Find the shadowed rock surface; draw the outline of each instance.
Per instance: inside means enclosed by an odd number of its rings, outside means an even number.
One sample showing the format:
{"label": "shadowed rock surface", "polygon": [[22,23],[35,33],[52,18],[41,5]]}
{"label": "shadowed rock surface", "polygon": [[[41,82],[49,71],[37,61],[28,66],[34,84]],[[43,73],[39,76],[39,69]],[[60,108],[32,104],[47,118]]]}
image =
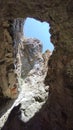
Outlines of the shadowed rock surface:
{"label": "shadowed rock surface", "polygon": [[[48,70],[45,82],[46,85],[50,84],[50,92],[49,97],[46,104],[45,105],[42,116],[38,113],[38,119],[36,115],[31,119],[34,121],[29,120],[30,126],[29,128],[27,124],[25,129],[25,125],[23,129],[31,130],[31,128],[34,124],[36,126],[35,122],[39,121],[41,123],[37,124],[37,129],[40,130],[67,130],[73,130],[73,44],[73,33],[72,35],[73,29],[73,1],[71,0],[62,0],[64,1],[59,0],[53,1],[55,0],[48,0],[44,1],[44,0],[38,2],[37,0],[33,1],[28,0],[28,1],[24,0],[12,1],[1,0],[0,3],[1,6],[0,11],[0,43],[1,41],[0,48],[1,51],[0,56],[1,56],[0,61],[0,69],[1,67],[0,74],[0,78],[1,88],[0,92],[1,94],[1,98],[5,96],[10,90],[8,92],[8,83],[7,81],[9,80],[12,85],[11,86],[16,82],[14,78],[12,84],[9,79],[7,80],[6,72],[9,76],[10,73],[13,77],[14,73],[10,71],[14,69],[11,66],[8,72],[6,69],[8,65],[9,66],[12,62],[12,66],[14,61],[13,56],[14,52],[13,45],[13,41],[12,36],[9,30],[10,26],[11,26],[10,19],[19,18],[19,17],[24,18],[29,17],[27,16],[33,17],[42,21],[46,21],[50,23],[50,27],[51,39],[52,43],[55,45],[55,49],[48,63]],[[5,53],[5,48],[11,50],[9,55],[12,54],[8,62],[7,53],[7,49]],[[21,125],[19,126],[20,130],[22,129]],[[7,126],[4,130],[8,130]],[[9,125],[9,129],[12,129]],[[15,126],[14,130],[16,128],[16,124]],[[34,119],[37,118],[37,121]],[[18,122],[17,127],[19,124]],[[15,119],[14,122],[16,122]],[[41,109],[40,112],[42,111]],[[10,124],[9,122],[8,125]]]}

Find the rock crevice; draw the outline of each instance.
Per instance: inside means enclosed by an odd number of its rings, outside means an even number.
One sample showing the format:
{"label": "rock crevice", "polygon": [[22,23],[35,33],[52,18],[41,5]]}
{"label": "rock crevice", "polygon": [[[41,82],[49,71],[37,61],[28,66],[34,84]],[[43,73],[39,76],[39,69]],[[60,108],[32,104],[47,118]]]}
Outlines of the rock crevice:
{"label": "rock crevice", "polygon": [[[14,33],[13,31],[14,39],[14,48],[15,68],[15,72],[17,76],[18,83],[18,87],[17,88],[19,92],[19,94],[17,98],[10,109],[1,117],[0,121],[0,125],[3,126],[3,125],[7,119],[8,116],[12,109],[16,106],[20,104],[21,104],[21,109],[20,107],[21,115],[21,120],[24,122],[26,122],[34,116],[36,112],[38,112],[41,108],[42,106],[46,101],[48,97],[49,85],[45,86],[44,81],[47,73],[48,67],[47,65],[49,57],[50,57],[51,53],[48,49],[43,55],[42,52],[42,44],[38,39],[26,38],[23,36],[23,32],[22,28],[23,24],[23,19],[15,19],[13,23],[13,27]],[[12,91],[15,91],[15,89],[14,87]],[[11,80],[12,82],[12,78],[10,76]],[[20,32],[20,36],[19,34]],[[11,66],[10,67],[11,69]],[[9,71],[9,68],[8,69]]]}

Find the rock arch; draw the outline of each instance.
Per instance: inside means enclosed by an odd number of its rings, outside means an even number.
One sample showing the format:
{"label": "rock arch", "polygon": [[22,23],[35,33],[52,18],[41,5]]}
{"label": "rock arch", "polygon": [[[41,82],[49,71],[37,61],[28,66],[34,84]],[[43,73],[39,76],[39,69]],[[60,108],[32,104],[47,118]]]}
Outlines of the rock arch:
{"label": "rock arch", "polygon": [[[73,30],[73,16],[72,18],[73,12],[73,8],[72,10],[73,5],[73,1],[71,0],[62,0],[64,1],[59,0],[53,1],[55,0],[48,0],[44,1],[44,0],[37,2],[37,0],[33,1],[28,0],[28,1],[21,0],[15,1],[16,0],[11,1],[9,0],[7,1],[5,0],[0,2],[1,7],[0,12],[0,43],[1,41],[0,47],[1,51],[0,58],[0,64],[1,68],[0,73],[1,76],[0,81],[2,85],[6,78],[8,73],[7,71],[6,73],[6,62],[10,66],[14,61],[13,57],[9,57],[11,58],[11,60],[9,64],[8,63],[7,54],[7,50],[4,48],[9,48],[11,55],[13,54],[13,40],[11,35],[9,29],[11,25],[11,20],[15,18],[25,18],[29,16],[34,18],[39,19],[42,21],[46,21],[50,23],[51,28],[50,30],[51,36],[51,40],[55,47],[55,49],[52,56],[51,57],[49,62],[48,63],[48,72],[45,80],[45,84],[50,84],[50,96],[48,100],[48,102],[44,109],[44,113],[41,118],[46,126],[47,126],[46,130],[55,130],[53,129],[66,130],[64,129],[72,130],[73,128],[73,87],[72,83],[73,79],[73,72],[72,68],[73,64],[73,47],[72,42],[73,44],[73,38],[72,34]],[[4,44],[4,37],[6,38],[5,40],[6,44]],[[43,129],[45,130],[45,126],[43,124]],[[6,80],[5,84],[5,86],[7,82]],[[1,98],[3,96],[2,94]],[[11,65],[11,67],[13,69]],[[48,126],[49,124],[49,128]]]}

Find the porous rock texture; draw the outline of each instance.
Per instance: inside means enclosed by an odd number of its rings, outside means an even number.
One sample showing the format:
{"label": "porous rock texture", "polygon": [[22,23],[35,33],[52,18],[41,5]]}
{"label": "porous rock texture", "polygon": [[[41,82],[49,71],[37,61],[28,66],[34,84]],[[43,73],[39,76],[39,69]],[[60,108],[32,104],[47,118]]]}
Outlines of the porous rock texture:
{"label": "porous rock texture", "polygon": [[[22,17],[20,18],[33,17],[42,21],[46,21],[50,23],[50,26],[51,40],[55,47],[55,49],[48,63],[48,70],[47,75],[45,80],[45,84],[50,86],[49,89],[49,93],[47,101],[37,114],[31,119],[26,123],[20,120],[21,113],[20,112],[20,105],[19,105],[12,110],[10,115],[3,129],[4,130],[17,130],[15,129],[22,130],[37,130],[35,129],[42,130],[73,130],[73,44],[73,33],[72,35],[73,29],[73,0],[45,0],[38,0],[40,1],[35,0],[35,1],[31,0],[25,1],[27,0],[12,0],[14,1],[8,0],[1,0],[0,3],[1,7],[0,10],[0,39],[1,45],[0,43],[1,53],[0,52],[1,58],[0,66],[1,70],[0,72],[1,91],[1,101],[6,101],[8,100],[3,97],[6,96],[12,95],[6,92],[7,88],[8,88],[6,84],[3,84],[8,81],[9,81],[9,77],[7,81],[6,70],[7,66],[14,62],[13,56],[14,52],[13,47],[13,41],[10,20],[12,19]],[[12,47],[11,48],[12,60],[8,62],[5,58],[5,54],[7,54],[7,52],[5,52],[5,48],[9,49],[8,48]],[[11,81],[10,80],[11,86],[10,88],[13,88],[13,86],[17,86],[16,83],[15,78],[14,78],[12,84]],[[12,67],[10,67],[10,74],[13,75],[11,71]],[[3,59],[5,59],[5,62],[4,61],[2,62]],[[9,75],[9,73],[7,70],[7,74]],[[6,79],[4,81],[3,83],[3,79]],[[15,98],[16,96],[17,95],[16,93]],[[11,96],[11,97],[15,97],[13,96]],[[14,124],[14,125],[11,124],[15,123]]]}

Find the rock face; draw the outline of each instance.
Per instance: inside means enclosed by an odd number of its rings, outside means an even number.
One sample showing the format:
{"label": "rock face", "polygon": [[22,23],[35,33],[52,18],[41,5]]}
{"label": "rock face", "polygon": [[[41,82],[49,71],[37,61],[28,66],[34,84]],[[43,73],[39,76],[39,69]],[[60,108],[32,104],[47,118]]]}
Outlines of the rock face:
{"label": "rock face", "polygon": [[22,65],[21,70],[21,75],[22,77],[26,77],[30,70],[34,69],[32,68],[34,67],[39,69],[39,65],[42,60],[43,60],[42,57],[41,52],[42,54],[42,45],[39,40],[35,39],[25,39],[23,44],[19,46],[19,52],[21,47],[22,51],[21,53],[20,51],[20,55],[19,53],[20,57],[21,61],[20,61]]}
{"label": "rock face", "polygon": [[0,57],[0,110],[2,110],[6,103],[11,99],[8,98],[16,98],[18,94],[17,86],[16,79],[17,81],[16,76],[14,70],[14,60],[13,45],[13,41],[9,31],[10,26],[10,22],[8,21],[3,21],[2,25],[3,31],[4,29],[3,36],[3,40],[1,41],[0,50],[1,50]]}
{"label": "rock face", "polygon": [[[14,108],[9,117],[8,121],[8,125],[3,128],[6,129],[6,130],[10,128],[11,120],[13,120],[13,123],[16,124],[15,130],[18,129],[18,130],[25,129],[29,130],[33,129],[44,130],[72,130],[73,128],[73,68],[73,40],[73,34],[72,36],[73,28],[73,1],[71,0],[62,0],[64,1],[58,0],[48,0],[44,1],[44,0],[38,2],[37,0],[33,1],[27,0],[29,1],[19,0],[18,1],[12,0],[14,1],[8,0],[1,0],[0,3],[1,7],[0,10],[0,43],[1,41],[0,47],[1,51],[0,56],[1,54],[1,60],[5,58],[5,52],[4,50],[5,46],[4,37],[8,37],[10,40],[9,35],[12,39],[12,35],[10,35],[10,33],[9,29],[11,25],[10,23],[10,19],[19,18],[19,17],[24,18],[28,16],[33,17],[42,21],[46,21],[50,23],[50,27],[51,39],[52,43],[55,45],[55,49],[48,63],[48,70],[47,75],[45,80],[45,84],[50,86],[49,89],[49,96],[46,103],[45,104],[42,108],[28,123],[24,123],[20,121],[18,117],[20,116],[19,110],[19,106]],[[7,81],[7,77],[5,76],[6,70],[6,68],[4,72],[3,70],[7,65],[3,63],[0,68],[2,68],[0,72],[0,74],[1,86],[2,86],[6,86],[2,83],[8,82]],[[8,45],[6,48],[10,47],[13,48],[13,38],[11,43],[11,40],[7,41]],[[2,100],[3,102],[3,98],[2,87],[0,92],[2,95]],[[11,49],[11,54],[13,54],[15,50]],[[6,79],[5,82],[1,79]],[[4,91],[9,87],[4,87],[6,88]],[[16,118],[14,120],[14,114]],[[14,79],[12,84],[14,84]],[[13,127],[15,126],[12,126],[13,130],[14,129]],[[6,32],[6,36],[4,36],[5,34]],[[6,127],[9,126],[9,128]]]}

